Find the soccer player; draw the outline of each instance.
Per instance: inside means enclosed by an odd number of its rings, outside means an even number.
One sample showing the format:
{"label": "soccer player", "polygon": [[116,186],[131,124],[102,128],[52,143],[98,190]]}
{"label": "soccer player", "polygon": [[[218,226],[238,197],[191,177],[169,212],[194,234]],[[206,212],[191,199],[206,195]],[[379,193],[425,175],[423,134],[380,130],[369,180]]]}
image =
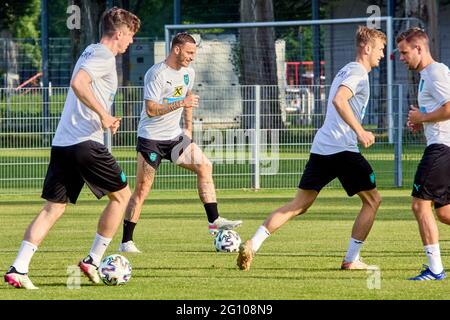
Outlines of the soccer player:
{"label": "soccer player", "polygon": [[51,157],[43,188],[42,197],[47,200],[43,208],[28,227],[15,261],[4,276],[5,281],[16,288],[37,289],[28,277],[29,264],[34,253],[52,227],[64,212],[68,202],[75,203],[85,182],[98,199],[107,194],[109,201],[99,219],[96,235],[89,254],[79,262],[80,269],[92,282],[99,283],[97,269],[103,255],[122,220],[126,206],[131,195],[125,175],[115,160],[104,145],[104,129],[110,129],[114,135],[120,124],[120,119],[110,115],[110,109],[118,86],[115,56],[124,53],[133,41],[133,37],[140,27],[140,21],[133,13],[115,7],[104,12],[101,18],[102,26],[102,36],[99,43],[89,45],[81,55],[76,64],[72,75],[70,87],[56,132],[52,142]]}
{"label": "soccer player", "polygon": [[[232,221],[219,216],[215,189],[212,174],[212,164],[197,145],[192,140],[192,108],[197,107],[199,103],[199,96],[192,93],[195,73],[189,65],[193,60],[196,53],[196,43],[193,37],[187,33],[179,33],[172,40],[170,53],[164,61],[156,64],[147,71],[144,80],[144,103],[138,128],[137,157],[137,170],[136,187],[127,206],[123,229],[123,238],[118,251],[127,252],[140,252],[133,241],[133,232],[142,210],[143,203],[152,186],[156,172],[162,160],[167,159],[186,169],[195,172],[197,176],[197,186],[200,199],[204,205],[209,225],[210,234],[216,234],[219,229],[232,229],[241,225],[242,220]],[[180,126],[180,121],[183,114],[184,130]]]}
{"label": "soccer player", "polygon": [[412,210],[418,223],[420,234],[429,265],[424,265],[424,270],[418,275],[408,280],[443,280],[446,276],[441,259],[439,243],[439,234],[435,218],[432,209],[433,204],[438,219],[443,223],[450,224],[450,78],[450,70],[445,64],[434,61],[430,52],[428,35],[420,28],[412,28],[398,35],[396,40],[401,60],[409,70],[419,71],[421,77],[418,90],[418,98],[419,108],[412,106],[409,112],[407,125],[413,132],[423,127],[427,142],[423,155],[416,172],[412,192]]}
{"label": "soccer player", "polygon": [[316,199],[321,189],[334,179],[338,178],[349,197],[357,194],[362,202],[362,207],[354,223],[347,252],[341,265],[341,269],[367,269],[368,267],[360,258],[360,250],[373,224],[381,199],[375,185],[375,175],[370,165],[360,153],[357,145],[358,141],[365,148],[371,147],[375,140],[374,135],[362,127],[361,123],[365,113],[369,98],[369,83],[368,74],[373,68],[378,66],[380,61],[384,56],[383,51],[386,41],[386,35],[378,30],[360,26],[356,33],[356,61],[348,63],[338,72],[333,81],[329,93],[326,117],[323,125],[318,131],[314,138],[309,159],[300,182],[295,198],[287,204],[271,213],[250,240],[245,241],[240,247],[236,266],[245,271],[249,270],[255,254],[267,238],[292,218],[306,212]]}

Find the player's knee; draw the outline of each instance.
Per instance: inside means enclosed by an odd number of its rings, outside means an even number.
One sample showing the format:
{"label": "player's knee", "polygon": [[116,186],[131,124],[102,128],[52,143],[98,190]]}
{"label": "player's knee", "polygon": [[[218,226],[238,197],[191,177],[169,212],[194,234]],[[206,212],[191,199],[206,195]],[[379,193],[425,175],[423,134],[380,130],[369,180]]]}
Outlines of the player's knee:
{"label": "player's knee", "polygon": [[312,202],[310,203],[305,203],[305,202],[298,199],[295,199],[291,201],[291,208],[290,212],[292,213],[292,216],[297,216],[306,213],[310,206],[311,206]]}
{"label": "player's knee", "polygon": [[377,192],[373,197],[373,206],[377,209],[379,208],[382,202],[382,200],[381,195]]}
{"label": "player's knee", "polygon": [[436,211],[436,215],[439,221],[445,224],[450,225],[450,212],[444,212],[437,210]]}
{"label": "player's knee", "polygon": [[128,185],[126,187],[118,191],[110,193],[109,196],[110,200],[115,201],[121,203],[128,203],[131,197],[131,192]]}
{"label": "player's knee", "polygon": [[363,200],[366,205],[367,205],[375,211],[377,211],[380,206],[382,201],[381,196],[377,191],[376,193],[370,194],[371,195]]}
{"label": "player's knee", "polygon": [[412,210],[416,215],[421,212],[421,206],[419,202],[415,201],[413,201],[411,207]]}
{"label": "player's knee", "polygon": [[49,202],[44,206],[43,211],[44,212],[45,212],[47,216],[53,218],[51,219],[56,220],[60,218],[64,212],[66,207],[66,204],[64,203],[51,203]]}
{"label": "player's knee", "polygon": [[212,175],[213,169],[212,163],[207,159],[205,158],[203,162],[199,165],[198,170],[198,174],[204,176],[208,176]]}

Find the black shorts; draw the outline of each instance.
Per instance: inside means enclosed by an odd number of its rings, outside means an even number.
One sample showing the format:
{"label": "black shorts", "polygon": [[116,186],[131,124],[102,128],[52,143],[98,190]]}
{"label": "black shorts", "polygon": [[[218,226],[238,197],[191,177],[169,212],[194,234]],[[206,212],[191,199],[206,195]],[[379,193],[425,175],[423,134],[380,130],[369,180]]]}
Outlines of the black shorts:
{"label": "black shorts", "polygon": [[151,166],[156,170],[159,166],[163,158],[171,161],[176,162],[178,158],[186,149],[193,141],[187,136],[183,134],[179,136],[172,140],[152,140],[141,137],[138,137],[138,140],[136,150],[142,154],[147,163]]}
{"label": "black shorts", "polygon": [[105,195],[122,189],[127,186],[127,180],[125,175],[116,161],[104,145],[100,143],[92,141],[86,141],[75,145],[63,147],[57,146],[52,146],[51,151],[51,157],[43,187],[42,198],[53,202],[62,203],[70,202],[75,204],[85,182],[94,194],[99,199]]}
{"label": "black shorts", "polygon": [[367,161],[361,154],[356,152],[345,151],[330,155],[322,155],[311,153],[298,187],[305,190],[314,190],[318,192],[331,181],[338,178],[348,195],[352,196],[358,192],[370,190],[376,188],[375,175],[370,165]]}
{"label": "black shorts", "polygon": [[430,144],[425,150],[416,172],[413,185],[412,196],[421,199],[434,201],[435,208],[437,208],[450,204],[450,147],[443,144]]}

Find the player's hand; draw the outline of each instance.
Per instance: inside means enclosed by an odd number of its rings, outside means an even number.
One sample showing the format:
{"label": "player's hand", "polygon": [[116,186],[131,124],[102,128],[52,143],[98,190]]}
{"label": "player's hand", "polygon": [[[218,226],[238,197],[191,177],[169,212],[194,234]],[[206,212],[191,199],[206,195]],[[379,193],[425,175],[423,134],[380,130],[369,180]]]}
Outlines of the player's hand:
{"label": "player's hand", "polygon": [[105,113],[102,117],[101,115],[101,121],[102,127],[103,129],[107,129],[111,127],[117,120],[121,120],[120,119]]}
{"label": "player's hand", "polygon": [[412,123],[409,121],[408,120],[406,124],[408,128],[412,133],[415,133],[421,130],[424,127],[420,124],[416,124]]}
{"label": "player's hand", "polygon": [[186,129],[183,130],[184,135],[185,135],[190,139],[192,140],[192,130]]}
{"label": "player's hand", "polygon": [[190,108],[194,107],[198,107],[199,103],[199,97],[198,95],[190,94],[183,100],[184,104],[184,107]]}
{"label": "player's hand", "polygon": [[356,135],[358,140],[364,148],[367,148],[371,146],[375,141],[375,137],[372,132],[367,131],[363,130],[360,134]]}
{"label": "player's hand", "polygon": [[410,106],[410,110],[408,114],[408,122],[409,122],[415,125],[416,124],[420,124],[424,122],[423,115],[424,117],[424,114],[420,112],[419,108],[416,107],[412,105]]}
{"label": "player's hand", "polygon": [[121,118],[115,118],[117,119],[110,128],[111,130],[112,135],[114,135],[117,131],[121,123]]}

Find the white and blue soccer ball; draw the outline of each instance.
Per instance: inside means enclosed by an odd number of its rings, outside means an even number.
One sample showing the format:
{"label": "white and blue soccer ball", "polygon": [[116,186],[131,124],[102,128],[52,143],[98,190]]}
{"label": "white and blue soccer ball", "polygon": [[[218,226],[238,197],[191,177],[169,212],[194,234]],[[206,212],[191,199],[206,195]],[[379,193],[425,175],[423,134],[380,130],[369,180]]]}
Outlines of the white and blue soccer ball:
{"label": "white and blue soccer ball", "polygon": [[239,235],[236,231],[230,230],[220,230],[216,236],[214,240],[214,245],[216,249],[216,251],[221,252],[237,252],[239,251],[239,247],[241,243],[241,239]]}
{"label": "white and blue soccer ball", "polygon": [[111,286],[123,285],[129,281],[131,277],[132,269],[131,265],[128,259],[121,255],[117,254],[113,254],[106,257],[102,260],[98,269],[99,275],[102,280],[106,285]]}

